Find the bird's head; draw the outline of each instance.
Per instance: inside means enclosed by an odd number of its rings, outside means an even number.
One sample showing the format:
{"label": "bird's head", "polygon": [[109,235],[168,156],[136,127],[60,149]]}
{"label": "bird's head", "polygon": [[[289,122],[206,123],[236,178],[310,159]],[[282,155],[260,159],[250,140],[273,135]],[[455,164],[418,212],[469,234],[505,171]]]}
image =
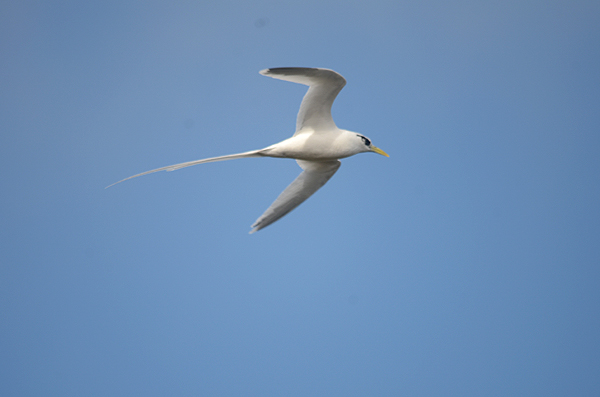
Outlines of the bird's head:
{"label": "bird's head", "polygon": [[389,155],[381,149],[373,145],[372,144],[370,139],[360,134],[356,134],[357,143],[361,149],[360,151],[363,152],[373,152],[384,156],[389,157]]}

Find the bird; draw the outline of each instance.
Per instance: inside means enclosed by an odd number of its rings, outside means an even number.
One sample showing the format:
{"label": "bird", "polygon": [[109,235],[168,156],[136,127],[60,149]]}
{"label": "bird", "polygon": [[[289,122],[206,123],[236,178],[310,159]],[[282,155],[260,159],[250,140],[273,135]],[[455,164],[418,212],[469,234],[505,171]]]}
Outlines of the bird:
{"label": "bird", "polygon": [[289,213],[321,188],[337,171],[341,164],[340,160],[360,153],[375,153],[388,157],[387,153],[372,144],[371,140],[362,134],[338,128],[330,114],[333,102],[346,83],[346,79],[332,69],[301,67],[278,67],[261,70],[259,74],[277,79],[305,85],[309,87],[302,100],[296,122],[296,130],[292,137],[264,148],[240,153],[208,158],[171,165],[140,173],[111,184],[107,188],[130,179],[160,171],[173,171],[199,164],[244,158],[265,157],[295,159],[303,171],[277,198],[271,205],[251,226],[251,234],[270,225]]}

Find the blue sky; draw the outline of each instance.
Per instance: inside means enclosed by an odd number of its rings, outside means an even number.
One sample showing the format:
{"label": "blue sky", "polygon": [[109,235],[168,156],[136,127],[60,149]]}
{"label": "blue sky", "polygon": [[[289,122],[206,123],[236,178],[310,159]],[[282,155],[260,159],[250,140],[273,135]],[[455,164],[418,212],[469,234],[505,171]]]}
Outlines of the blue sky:
{"label": "blue sky", "polygon": [[[600,395],[600,349],[600,4],[596,1],[375,1],[307,1],[297,2],[256,1],[190,2],[3,2],[0,6],[0,164],[2,171],[0,202],[0,395],[88,396],[123,395],[298,395],[456,395]],[[256,234],[248,235],[251,224],[301,171],[293,160],[248,159],[202,165],[170,173],[151,174],[104,190],[105,186],[133,174],[169,164],[261,148],[291,136],[305,87],[260,76],[258,70],[280,66],[328,67],[341,73],[349,82],[333,105],[337,125],[368,136],[392,157],[363,154],[347,159],[327,185],[288,216]]]}

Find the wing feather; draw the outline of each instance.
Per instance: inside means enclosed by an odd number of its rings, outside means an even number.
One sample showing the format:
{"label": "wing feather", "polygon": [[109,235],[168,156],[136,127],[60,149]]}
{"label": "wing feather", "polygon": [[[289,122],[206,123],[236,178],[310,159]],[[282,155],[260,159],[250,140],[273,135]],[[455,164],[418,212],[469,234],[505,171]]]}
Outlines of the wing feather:
{"label": "wing feather", "polygon": [[342,163],[337,160],[333,161],[319,162],[297,160],[298,163],[304,170],[278,197],[272,204],[257,220],[252,226],[251,234],[269,225],[283,217],[307,199],[326,183],[335,173]]}
{"label": "wing feather", "polygon": [[308,85],[309,88],[302,101],[297,118],[296,131],[296,135],[304,129],[309,129],[313,131],[336,129],[336,126],[331,115],[331,108],[334,101],[338,94],[345,85],[346,81],[342,76],[333,70],[318,68],[285,67],[283,68],[273,68],[259,71],[263,75],[282,80]]}

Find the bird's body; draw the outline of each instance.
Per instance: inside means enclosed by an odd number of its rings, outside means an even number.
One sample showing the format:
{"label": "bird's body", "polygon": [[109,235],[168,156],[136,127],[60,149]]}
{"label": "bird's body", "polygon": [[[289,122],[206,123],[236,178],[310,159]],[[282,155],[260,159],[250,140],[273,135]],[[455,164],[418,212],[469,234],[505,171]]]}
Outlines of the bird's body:
{"label": "bird's body", "polygon": [[311,161],[320,161],[335,160],[348,157],[356,154],[356,148],[346,143],[352,140],[356,137],[356,133],[335,128],[326,134],[321,134],[308,131],[294,136],[262,150],[262,154],[271,157],[290,158]]}
{"label": "bird's body", "polygon": [[342,76],[332,70],[316,68],[274,68],[261,71],[263,75],[279,79],[308,85],[309,89],[302,102],[298,116],[295,134],[290,138],[262,149],[241,153],[198,160],[168,166],[141,173],[122,180],[117,183],[143,175],[163,170],[172,171],[197,164],[251,157],[295,158],[303,171],[280,195],[275,201],[252,226],[251,233],[260,230],[284,216],[308,198],[328,181],[341,165],[339,160],[362,152],[375,152],[389,157],[386,153],[371,144],[369,139],[357,133],[337,128],[331,116],[331,107],[335,98],[346,82]]}

